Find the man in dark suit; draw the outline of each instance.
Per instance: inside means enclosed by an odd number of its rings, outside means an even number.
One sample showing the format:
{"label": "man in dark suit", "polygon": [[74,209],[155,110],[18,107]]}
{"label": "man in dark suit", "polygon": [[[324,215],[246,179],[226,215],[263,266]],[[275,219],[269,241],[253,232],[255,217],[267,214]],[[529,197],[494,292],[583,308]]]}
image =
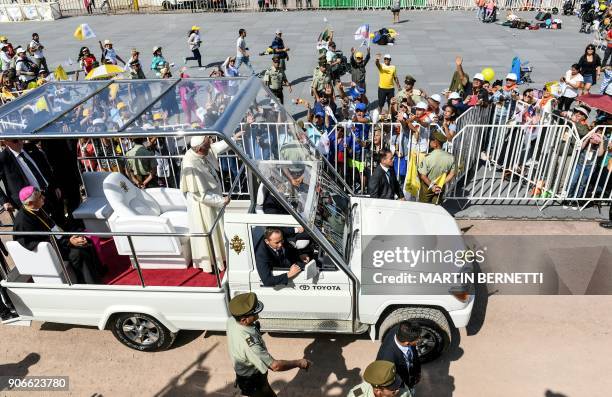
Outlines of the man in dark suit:
{"label": "man in dark suit", "polygon": [[421,366],[420,361],[416,347],[420,336],[420,327],[416,324],[409,321],[405,321],[390,329],[381,345],[376,359],[389,361],[394,363],[397,369],[397,373],[401,378],[405,386],[413,392],[416,385],[420,380],[421,374]]}
{"label": "man in dark suit", "polygon": [[[288,244],[285,247],[282,230],[275,228],[267,228],[264,234],[263,239],[258,245],[256,249],[256,264],[257,270],[263,285],[266,286],[287,285],[288,281],[298,275],[303,270],[299,263],[308,261],[308,256],[299,257],[295,249]],[[276,268],[284,268],[289,269],[288,272],[276,276],[271,272]]]}
{"label": "man in dark suit", "polygon": [[0,153],[0,179],[3,183],[4,190],[0,189],[0,202],[6,210],[20,209],[19,191],[26,186],[34,186],[46,194],[47,198],[45,208],[51,215],[56,223],[63,224],[64,220],[63,206],[60,202],[62,192],[55,186],[55,178],[43,153],[35,146],[29,153],[24,148],[23,140],[5,140],[6,149]]}
{"label": "man in dark suit", "polygon": [[[100,265],[92,244],[83,236],[74,235],[57,237],[58,246],[63,259],[67,260],[76,274],[77,279],[72,282],[94,284],[99,283],[99,275]],[[21,232],[38,232],[61,231],[43,209],[45,198],[41,191],[31,186],[27,186],[20,191],[19,195],[22,206],[15,216],[14,225],[14,231]],[[40,242],[50,242],[52,237],[44,235],[21,235],[13,237],[18,242],[25,248],[29,250],[35,250]]]}
{"label": "man in dark suit", "polygon": [[380,162],[379,166],[375,168],[368,184],[368,190],[370,197],[377,198],[394,200],[397,198],[403,201],[404,197],[403,190],[398,181],[393,168],[393,154],[388,150],[382,150],[379,152],[380,156]]}

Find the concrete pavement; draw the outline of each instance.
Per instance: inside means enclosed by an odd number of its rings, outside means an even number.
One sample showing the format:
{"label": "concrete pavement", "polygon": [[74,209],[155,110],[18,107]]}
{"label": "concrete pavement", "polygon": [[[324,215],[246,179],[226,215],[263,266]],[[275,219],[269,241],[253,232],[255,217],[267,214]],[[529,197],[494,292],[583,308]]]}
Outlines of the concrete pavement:
{"label": "concrete pavement", "polygon": [[[508,396],[565,397],[607,397],[612,386],[612,379],[607,374],[612,366],[611,319],[612,296],[492,296],[478,301],[469,326],[461,331],[454,346],[438,361],[425,365],[423,379],[417,389],[419,396],[436,397]],[[95,328],[36,322],[31,328],[0,326],[0,375],[66,375],[70,377],[70,392],[39,393],[27,395],[74,396],[141,396],[172,397],[208,396],[238,396],[233,386],[234,377],[227,351],[225,335],[221,333],[181,332],[171,350],[154,353],[141,353],[128,349],[115,340],[110,331],[99,331]],[[349,389],[360,381],[360,375],[376,355],[378,344],[363,336],[309,335],[284,335],[265,334],[266,343],[274,357],[292,359],[304,356],[314,361],[316,365],[308,372],[294,370],[270,375],[271,382],[280,397],[345,396]],[[463,221],[459,224],[471,234],[599,234],[596,224],[584,222],[533,222]],[[1,392],[2,396],[18,396],[26,394]]]}

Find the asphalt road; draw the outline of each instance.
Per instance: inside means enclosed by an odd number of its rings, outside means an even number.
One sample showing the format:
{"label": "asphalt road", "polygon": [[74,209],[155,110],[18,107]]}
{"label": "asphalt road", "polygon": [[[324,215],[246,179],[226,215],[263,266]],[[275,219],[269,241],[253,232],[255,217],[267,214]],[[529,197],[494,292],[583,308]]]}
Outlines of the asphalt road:
{"label": "asphalt road", "polygon": [[[455,396],[462,397],[482,396],[607,397],[612,386],[609,370],[612,366],[612,296],[501,296],[493,294],[477,302],[470,325],[461,331],[452,347],[442,358],[425,366],[422,383],[418,385],[418,396],[439,397]],[[32,327],[0,326],[0,376],[48,375],[65,375],[70,377],[70,392],[37,393],[0,391],[1,396],[156,396],[238,396],[232,384],[234,377],[227,351],[225,335],[221,333],[181,332],[171,350],[155,353],[141,353],[128,349],[115,340],[110,331],[99,331],[95,328],[46,323],[33,323]],[[266,334],[265,339],[274,357],[292,359],[304,356],[316,363],[309,372],[296,370],[270,375],[271,384],[281,397],[345,396],[349,389],[359,382],[361,373],[376,355],[378,344],[364,336],[294,335]],[[529,222],[463,221],[460,225],[471,234],[602,234],[594,222]]]}

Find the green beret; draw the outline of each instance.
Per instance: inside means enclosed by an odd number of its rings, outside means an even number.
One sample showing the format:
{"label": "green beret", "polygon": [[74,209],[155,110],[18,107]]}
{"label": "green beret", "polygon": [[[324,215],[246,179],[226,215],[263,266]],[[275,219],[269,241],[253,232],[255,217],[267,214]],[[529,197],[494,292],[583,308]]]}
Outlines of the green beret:
{"label": "green beret", "polygon": [[366,369],[364,373],[364,380],[375,388],[380,387],[388,387],[392,389],[396,388],[398,390],[401,385],[401,379],[396,374],[396,369],[394,363],[388,361],[378,360],[370,364]]}
{"label": "green beret", "polygon": [[251,292],[237,295],[229,301],[229,309],[231,314],[236,317],[242,317],[257,314],[263,310],[263,303],[259,302],[256,294]]}
{"label": "green beret", "polygon": [[447,142],[447,138],[442,132],[437,129],[436,129],[432,132],[432,136],[433,138],[441,143],[443,143]]}

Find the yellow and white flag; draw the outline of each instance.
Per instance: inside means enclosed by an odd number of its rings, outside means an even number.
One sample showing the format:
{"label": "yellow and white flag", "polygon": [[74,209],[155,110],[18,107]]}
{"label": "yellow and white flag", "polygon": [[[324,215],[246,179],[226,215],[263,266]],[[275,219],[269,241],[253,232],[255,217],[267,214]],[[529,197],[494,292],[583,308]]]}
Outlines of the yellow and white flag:
{"label": "yellow and white flag", "polygon": [[74,37],[78,40],[82,41],[88,39],[97,37],[93,31],[89,26],[88,24],[84,23],[85,24],[80,24],[77,28],[74,33]]}
{"label": "yellow and white flag", "polygon": [[55,78],[55,80],[60,81],[64,80],[68,80],[68,76],[66,72],[62,66],[60,65],[59,64],[53,73]]}

